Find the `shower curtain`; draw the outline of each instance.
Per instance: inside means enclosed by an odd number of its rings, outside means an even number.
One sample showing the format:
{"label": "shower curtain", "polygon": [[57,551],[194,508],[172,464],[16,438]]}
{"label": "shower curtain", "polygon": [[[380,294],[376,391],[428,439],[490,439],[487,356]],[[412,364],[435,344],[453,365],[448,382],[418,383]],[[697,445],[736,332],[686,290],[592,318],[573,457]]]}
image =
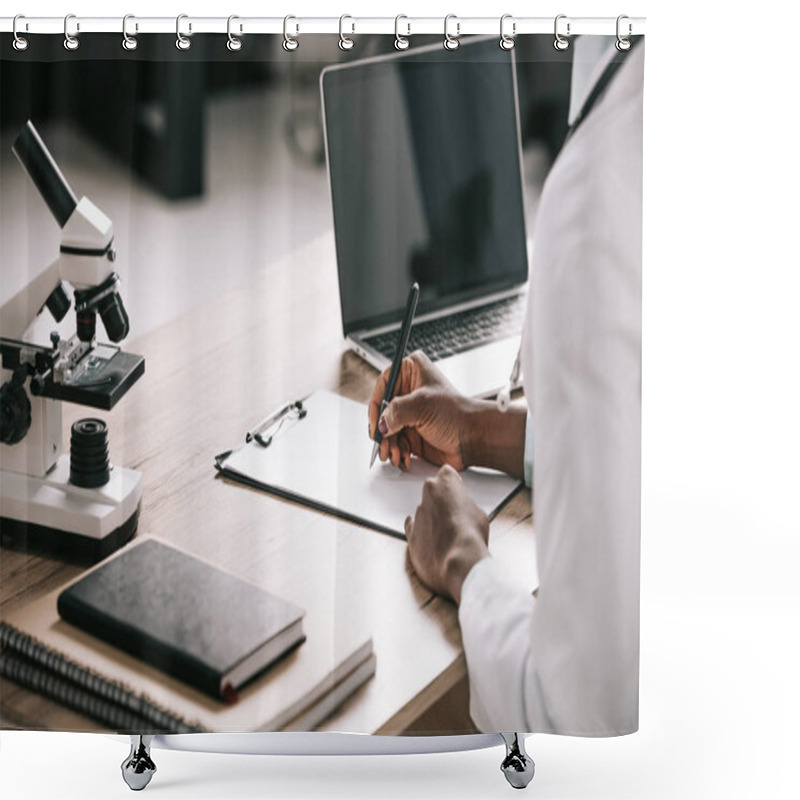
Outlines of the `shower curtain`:
{"label": "shower curtain", "polygon": [[[285,35],[192,34],[179,23],[177,35],[97,34],[32,36],[24,49],[0,37],[0,301],[2,305],[2,615],[2,727],[139,732],[319,730],[382,734],[458,734],[511,731],[608,737],[638,728],[643,37],[583,36],[555,48],[552,36],[442,36],[302,35],[288,21]],[[419,285],[419,302],[394,399],[381,406],[410,284]],[[477,345],[490,348],[483,362],[466,360]],[[378,437],[376,464],[365,463]]]}

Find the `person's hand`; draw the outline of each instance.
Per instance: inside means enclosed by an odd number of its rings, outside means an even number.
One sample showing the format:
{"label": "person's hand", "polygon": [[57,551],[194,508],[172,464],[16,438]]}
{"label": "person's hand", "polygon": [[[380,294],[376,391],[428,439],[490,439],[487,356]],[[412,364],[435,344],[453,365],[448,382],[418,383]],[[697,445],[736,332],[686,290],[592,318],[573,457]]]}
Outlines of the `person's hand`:
{"label": "person's hand", "polygon": [[459,393],[422,351],[416,351],[402,361],[394,397],[387,407],[382,418],[378,419],[391,367],[386,368],[377,381],[369,405],[369,434],[372,439],[378,424],[382,437],[379,454],[381,461],[391,460],[392,464],[403,469],[409,469],[412,454],[439,466],[447,464],[459,471],[467,466],[464,455],[466,411],[471,402]]}
{"label": "person's hand", "polygon": [[488,549],[489,523],[487,515],[477,505],[465,489],[460,475],[448,465],[441,468],[436,478],[426,480],[423,487],[421,504],[417,507],[414,517],[408,516],[405,521],[405,529],[411,563],[420,580],[436,593],[448,597],[459,603],[463,582],[473,565],[490,554]]}

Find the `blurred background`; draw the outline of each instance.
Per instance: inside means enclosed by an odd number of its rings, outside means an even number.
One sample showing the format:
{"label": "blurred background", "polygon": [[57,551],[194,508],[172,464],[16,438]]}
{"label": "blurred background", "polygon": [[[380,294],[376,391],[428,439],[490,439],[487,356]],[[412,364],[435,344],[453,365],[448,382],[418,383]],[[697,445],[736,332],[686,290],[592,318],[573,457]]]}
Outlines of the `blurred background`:
{"label": "blurred background", "polygon": [[[135,52],[122,54],[117,34],[87,36],[77,54],[66,54],[58,36],[37,40],[36,61],[27,52],[3,59],[0,78],[0,301],[5,301],[56,257],[60,230],[10,150],[13,139],[30,117],[77,195],[88,197],[113,220],[123,295],[131,318],[131,338],[140,335],[221,291],[247,279],[252,272],[333,228],[322,130],[319,75],[328,64],[395,52],[391,36],[360,36],[353,51],[342,53],[335,37],[308,35],[296,53],[285,53],[280,35],[251,38],[240,53],[228,53],[224,37],[204,36],[194,40],[190,51],[177,52],[173,35],[147,36]],[[556,53],[549,35],[521,37],[513,53],[516,57],[528,236],[544,177],[566,133],[572,51]],[[414,38],[414,49],[429,43],[441,44],[439,36]]]}

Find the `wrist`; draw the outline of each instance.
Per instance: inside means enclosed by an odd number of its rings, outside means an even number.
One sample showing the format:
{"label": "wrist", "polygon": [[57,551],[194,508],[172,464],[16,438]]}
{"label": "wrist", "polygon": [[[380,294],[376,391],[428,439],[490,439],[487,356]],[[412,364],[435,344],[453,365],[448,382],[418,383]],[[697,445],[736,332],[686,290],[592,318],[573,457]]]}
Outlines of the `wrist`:
{"label": "wrist", "polygon": [[444,566],[446,587],[449,594],[456,604],[460,604],[462,587],[467,576],[473,567],[480,561],[490,556],[488,548],[484,543],[475,541],[467,545],[459,546],[453,549],[446,559]]}
{"label": "wrist", "polygon": [[475,400],[471,398],[465,398],[462,414],[462,457],[465,467],[480,466],[485,465],[487,445],[486,440],[485,419],[486,409],[483,407],[486,401]]}
{"label": "wrist", "polygon": [[524,472],[525,429],[527,410],[524,404],[515,403],[505,412],[501,412],[493,401],[469,400],[465,406],[463,414],[462,456],[465,466],[477,466],[493,468],[521,478]]}

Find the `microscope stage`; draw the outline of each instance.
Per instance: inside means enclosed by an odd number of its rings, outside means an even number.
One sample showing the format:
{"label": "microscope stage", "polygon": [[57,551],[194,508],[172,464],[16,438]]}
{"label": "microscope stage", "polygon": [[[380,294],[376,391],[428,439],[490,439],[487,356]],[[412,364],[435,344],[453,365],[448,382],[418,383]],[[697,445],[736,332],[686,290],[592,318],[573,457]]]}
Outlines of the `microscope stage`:
{"label": "microscope stage", "polygon": [[[124,395],[128,390],[144,373],[144,357],[121,351],[116,348],[99,345],[82,360],[91,362],[89,369],[85,369],[81,379],[65,383],[48,382],[42,392],[42,396],[104,410],[110,410]],[[107,350],[108,356],[103,355]]]}

